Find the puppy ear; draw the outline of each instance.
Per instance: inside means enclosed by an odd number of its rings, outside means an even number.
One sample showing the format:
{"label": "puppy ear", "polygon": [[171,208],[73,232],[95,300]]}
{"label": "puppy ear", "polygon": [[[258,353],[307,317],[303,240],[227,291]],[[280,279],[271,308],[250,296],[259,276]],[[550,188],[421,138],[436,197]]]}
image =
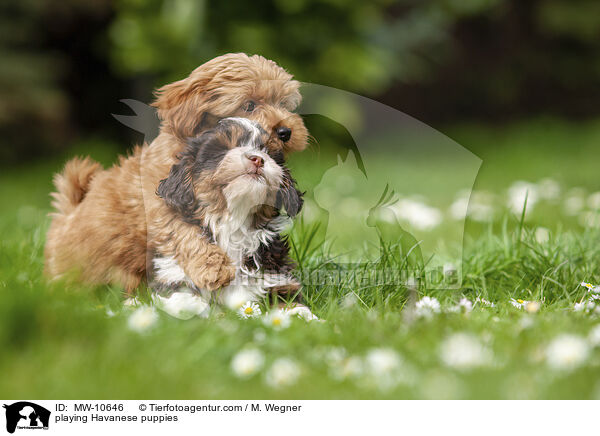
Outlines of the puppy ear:
{"label": "puppy ear", "polygon": [[289,170],[287,167],[283,167],[283,179],[279,190],[276,197],[276,208],[284,207],[288,215],[293,218],[301,211],[303,204],[303,193],[296,189],[296,182],[291,175]]}
{"label": "puppy ear", "polygon": [[198,134],[201,131],[207,130],[212,128],[215,127],[222,118],[212,114],[208,112],[206,112],[202,114],[200,122],[196,129]]}
{"label": "puppy ear", "polygon": [[160,181],[157,191],[157,195],[165,200],[166,204],[175,211],[185,218],[193,218],[197,207],[197,201],[194,194],[192,175],[192,169],[195,159],[195,148],[190,144],[185,152],[180,157],[180,161],[176,164],[172,166],[168,177]]}
{"label": "puppy ear", "polygon": [[190,77],[185,79],[168,84],[160,88],[155,91],[156,100],[151,104],[159,110],[157,110],[158,116],[163,123],[163,127],[179,138],[184,139],[195,136],[199,133],[204,111],[203,109],[206,105],[203,95],[203,89],[205,85],[203,78],[195,77],[193,79]]}

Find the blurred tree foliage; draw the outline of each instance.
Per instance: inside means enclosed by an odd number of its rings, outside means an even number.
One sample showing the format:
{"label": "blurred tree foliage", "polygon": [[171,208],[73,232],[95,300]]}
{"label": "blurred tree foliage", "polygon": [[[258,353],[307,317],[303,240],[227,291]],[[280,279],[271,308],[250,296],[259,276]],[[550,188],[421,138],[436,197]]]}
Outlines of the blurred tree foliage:
{"label": "blurred tree foliage", "polygon": [[7,160],[13,153],[10,148],[21,149],[33,141],[47,143],[59,140],[64,130],[66,119],[66,97],[58,84],[63,68],[61,57],[40,50],[39,42],[40,36],[38,19],[43,9],[40,3],[33,0],[26,0],[19,2],[1,2],[0,9],[0,131],[2,145],[0,158]]}
{"label": "blurred tree foliage", "polygon": [[[430,123],[449,122],[469,118],[500,120],[542,113],[579,117],[599,115],[600,80],[600,3],[596,0],[360,0],[257,0],[253,2],[204,0],[23,0],[0,6],[0,129],[3,149],[15,149],[12,144],[25,143],[33,151],[42,146],[31,143],[57,143],[77,132],[115,135],[115,124],[107,114],[124,110],[115,103],[124,96],[149,100],[152,87],[186,76],[196,66],[217,55],[234,51],[259,53],[280,63],[299,79],[368,95]],[[15,153],[3,150],[2,159],[15,159]]]}

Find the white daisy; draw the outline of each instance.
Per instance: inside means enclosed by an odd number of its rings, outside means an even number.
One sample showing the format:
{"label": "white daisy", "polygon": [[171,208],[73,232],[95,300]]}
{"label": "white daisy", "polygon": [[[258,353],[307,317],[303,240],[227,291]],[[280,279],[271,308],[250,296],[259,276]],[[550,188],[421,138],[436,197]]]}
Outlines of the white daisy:
{"label": "white daisy", "polygon": [[252,301],[248,301],[238,309],[238,315],[242,318],[246,319],[248,318],[252,318],[260,316],[262,312],[258,304]]}
{"label": "white daisy", "polygon": [[208,317],[210,307],[208,302],[201,296],[193,293],[191,290],[183,288],[179,291],[174,293],[167,297],[164,297],[157,294],[153,295],[152,299],[156,306],[170,315],[179,319],[187,320],[195,316]]}
{"label": "white daisy", "polygon": [[550,178],[546,178],[539,181],[537,185],[539,194],[541,198],[548,200],[555,200],[560,196],[561,192],[561,188],[560,184],[556,181]]}
{"label": "white daisy", "polygon": [[585,190],[578,188],[572,188],[567,194],[563,204],[565,214],[572,216],[576,216],[581,212],[585,205],[585,200],[584,198],[585,194]]}
{"label": "white daisy", "polygon": [[330,373],[333,378],[338,380],[342,380],[358,378],[363,374],[364,370],[364,365],[362,359],[356,356],[350,356],[350,357],[342,359],[336,363],[330,366]]}
{"label": "white daisy", "polygon": [[592,210],[600,210],[600,192],[591,193],[587,200],[588,207]]}
{"label": "white daisy", "polygon": [[592,346],[597,347],[595,346],[600,346],[600,324],[597,324],[590,332],[588,336],[588,340]]}
{"label": "white daisy", "polygon": [[283,329],[289,327],[291,322],[289,314],[285,311],[280,309],[275,309],[267,313],[263,318],[263,323],[267,326],[272,327],[276,329]]}
{"label": "white daisy", "polygon": [[537,185],[523,181],[517,181],[511,185],[511,186],[508,190],[508,199],[507,206],[516,214],[521,214],[525,205],[525,200],[527,200],[526,209],[528,212],[532,211],[539,198],[538,188]]}
{"label": "white daisy", "polygon": [[594,285],[590,283],[584,282],[582,282],[581,285],[582,286],[588,289],[590,292],[595,293],[600,293],[600,286]]}
{"label": "white daisy", "polygon": [[534,320],[531,316],[525,315],[519,321],[519,329],[522,330],[528,329],[534,325]]}
{"label": "white daisy", "polygon": [[491,363],[492,359],[492,353],[481,343],[479,339],[471,334],[465,333],[456,333],[444,340],[440,348],[440,355],[442,360],[447,366],[462,370],[467,370],[485,365]]}
{"label": "white daisy", "polygon": [[442,213],[436,208],[430,206],[418,200],[412,199],[401,199],[391,206],[390,207],[400,219],[409,223],[414,229],[426,231],[430,230],[438,226],[442,221]]}
{"label": "white daisy", "polygon": [[478,296],[475,300],[475,304],[480,303],[485,306],[490,307],[495,307],[495,304],[483,298],[479,297]]}
{"label": "white daisy", "polygon": [[369,351],[366,357],[366,363],[370,371],[377,374],[386,373],[390,373],[398,369],[401,363],[401,359],[399,355],[395,350],[388,348],[376,348]]}
{"label": "white daisy", "polygon": [[449,309],[450,312],[455,312],[462,313],[466,314],[471,312],[473,308],[473,303],[469,300],[468,299],[463,297],[458,303],[458,304],[450,308]]}
{"label": "white daisy", "polygon": [[267,337],[266,332],[262,329],[256,329],[253,334],[253,341],[256,343],[264,343]]}
{"label": "white daisy", "polygon": [[265,375],[265,380],[268,385],[275,388],[279,388],[292,385],[297,381],[301,373],[301,367],[293,360],[289,358],[280,358],[275,360]]}
{"label": "white daisy", "polygon": [[464,219],[467,214],[472,220],[480,222],[486,222],[491,220],[494,214],[493,201],[493,197],[490,193],[482,191],[476,191],[470,192],[461,192],[459,197],[454,201],[450,207],[450,214],[455,220]]}
{"label": "white daisy", "polygon": [[523,309],[526,302],[525,300],[519,299],[510,298],[509,303],[510,301],[510,304],[517,308],[522,309]]}
{"label": "white daisy", "polygon": [[140,301],[136,298],[138,297],[129,297],[131,298],[127,298],[123,303],[124,306],[131,307],[137,307],[141,305]]}
{"label": "white daisy", "polygon": [[363,381],[370,388],[374,387],[382,391],[386,391],[392,389],[401,383],[414,383],[416,380],[416,375],[412,369],[406,365],[403,359],[395,350],[388,348],[376,348],[370,350],[365,357],[364,364],[365,377]]}
{"label": "white daisy", "polygon": [[519,299],[510,298],[510,304],[519,309],[524,309],[528,312],[533,313],[538,311],[541,306],[541,303],[536,301],[530,301]]}
{"label": "white daisy", "polygon": [[476,221],[483,222],[489,221],[493,218],[494,212],[494,196],[492,193],[485,191],[475,191],[471,193],[468,213],[469,217]]}
{"label": "white daisy", "polygon": [[600,215],[598,211],[590,212],[592,211],[585,211],[579,216],[578,221],[582,227],[589,228],[600,228]]}
{"label": "white daisy", "polygon": [[337,347],[331,347],[323,349],[317,351],[318,360],[324,359],[327,364],[331,366],[335,366],[344,360],[347,356],[347,352],[345,348],[341,346]]}
{"label": "white daisy", "polygon": [[544,244],[548,242],[550,237],[550,231],[546,228],[542,227],[538,227],[535,232],[534,236],[536,241],[540,244]]}
{"label": "white daisy", "polygon": [[469,198],[468,196],[463,196],[457,199],[450,205],[449,211],[450,215],[456,220],[461,220],[465,218],[468,212]]}
{"label": "white daisy", "polygon": [[546,350],[546,362],[552,369],[559,370],[568,370],[576,368],[582,365],[589,355],[589,346],[585,339],[575,335],[567,334],[562,334],[553,340],[548,346]]}
{"label": "white daisy", "polygon": [[578,303],[575,303],[573,309],[575,312],[596,313],[600,312],[600,306],[596,305],[594,298],[591,298],[586,301],[582,301]]}
{"label": "white daisy", "polygon": [[233,358],[231,362],[231,368],[235,375],[240,378],[246,378],[250,377],[260,370],[264,363],[264,355],[260,350],[253,348],[240,351]]}
{"label": "white daisy", "polygon": [[420,317],[431,318],[435,314],[440,312],[440,305],[439,301],[435,298],[427,296],[425,296],[415,304],[415,316]]}
{"label": "white daisy", "polygon": [[141,333],[146,331],[154,326],[158,320],[158,315],[153,307],[147,306],[143,306],[138,308],[129,316],[128,323],[128,327],[132,330]]}
{"label": "white daisy", "polygon": [[318,317],[313,314],[310,309],[305,306],[296,306],[292,308],[287,308],[283,311],[289,316],[296,316],[302,319],[307,322],[314,321],[312,320],[320,321]]}
{"label": "white daisy", "polygon": [[348,292],[342,299],[341,305],[344,309],[348,309],[353,307],[357,305],[358,299],[355,293],[353,292]]}

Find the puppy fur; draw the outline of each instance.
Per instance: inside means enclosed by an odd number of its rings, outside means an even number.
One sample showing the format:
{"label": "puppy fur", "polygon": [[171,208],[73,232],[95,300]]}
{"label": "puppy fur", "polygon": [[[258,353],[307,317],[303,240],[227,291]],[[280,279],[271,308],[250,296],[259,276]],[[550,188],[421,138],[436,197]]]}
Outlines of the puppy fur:
{"label": "puppy fur", "polygon": [[[290,209],[301,206],[301,194],[294,188],[294,182],[284,170],[284,166],[278,163],[279,153],[265,147],[270,137],[258,124],[243,118],[227,118],[220,121],[217,126],[191,141],[180,157],[180,161],[172,167],[168,178],[161,180],[157,192],[167,207],[158,221],[148,225],[156,231],[157,240],[152,240],[154,276],[152,287],[164,295],[183,288],[192,289],[203,297],[207,303],[214,300],[235,307],[260,297],[270,288],[296,283],[288,271],[292,263],[288,256],[287,242],[278,235],[289,218],[279,214],[280,202]],[[209,238],[226,253],[235,269],[235,280],[215,293],[199,285],[188,274],[198,236],[190,238],[177,245],[173,244],[172,232],[182,221],[196,226],[197,233]]]}
{"label": "puppy fur", "polygon": [[[165,219],[165,202],[155,194],[160,181],[168,177],[171,167],[177,163],[177,157],[185,148],[189,139],[214,126],[216,120],[228,117],[242,117],[258,122],[269,136],[264,146],[272,153],[278,153],[282,162],[289,153],[305,149],[307,141],[307,131],[300,116],[292,112],[300,102],[299,84],[284,70],[273,62],[262,57],[236,53],[218,57],[197,68],[186,78],[157,89],[155,103],[161,123],[160,134],[151,144],[135,148],[130,156],[122,158],[118,164],[107,170],[89,159],[74,159],[67,163],[63,172],[55,177],[56,192],[52,194],[55,211],[48,233],[45,253],[47,274],[52,278],[64,277],[69,271],[75,271],[80,279],[91,284],[115,283],[131,291],[147,278],[147,267],[152,264],[152,251],[147,242],[162,239],[165,230],[151,225]],[[179,221],[169,232],[169,243],[174,247],[187,243],[181,262],[187,266],[186,274],[198,287],[211,290],[228,285],[237,273],[234,263],[223,249],[198,232],[198,226],[194,222]],[[282,128],[289,134],[280,135]]]}

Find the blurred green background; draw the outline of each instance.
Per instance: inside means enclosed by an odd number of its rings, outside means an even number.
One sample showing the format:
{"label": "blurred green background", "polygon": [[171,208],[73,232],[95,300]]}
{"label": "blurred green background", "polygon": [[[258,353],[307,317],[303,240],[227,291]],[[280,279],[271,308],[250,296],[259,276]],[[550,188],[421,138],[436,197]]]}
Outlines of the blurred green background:
{"label": "blurred green background", "polygon": [[336,87],[381,101],[447,133],[454,133],[450,126],[464,121],[504,124],[543,115],[578,120],[593,118],[599,115],[600,78],[600,4],[592,0],[400,0],[351,1],[331,0],[260,0],[250,3],[238,1],[142,0],[24,0],[0,5],[0,160],[3,165],[39,159],[69,148],[81,139],[97,138],[117,144],[121,151],[142,138],[116,122],[109,114],[127,111],[118,100],[127,97],[149,102],[154,87],[185,76],[195,67],[216,56],[228,52],[259,53],[278,62],[302,81]]}

